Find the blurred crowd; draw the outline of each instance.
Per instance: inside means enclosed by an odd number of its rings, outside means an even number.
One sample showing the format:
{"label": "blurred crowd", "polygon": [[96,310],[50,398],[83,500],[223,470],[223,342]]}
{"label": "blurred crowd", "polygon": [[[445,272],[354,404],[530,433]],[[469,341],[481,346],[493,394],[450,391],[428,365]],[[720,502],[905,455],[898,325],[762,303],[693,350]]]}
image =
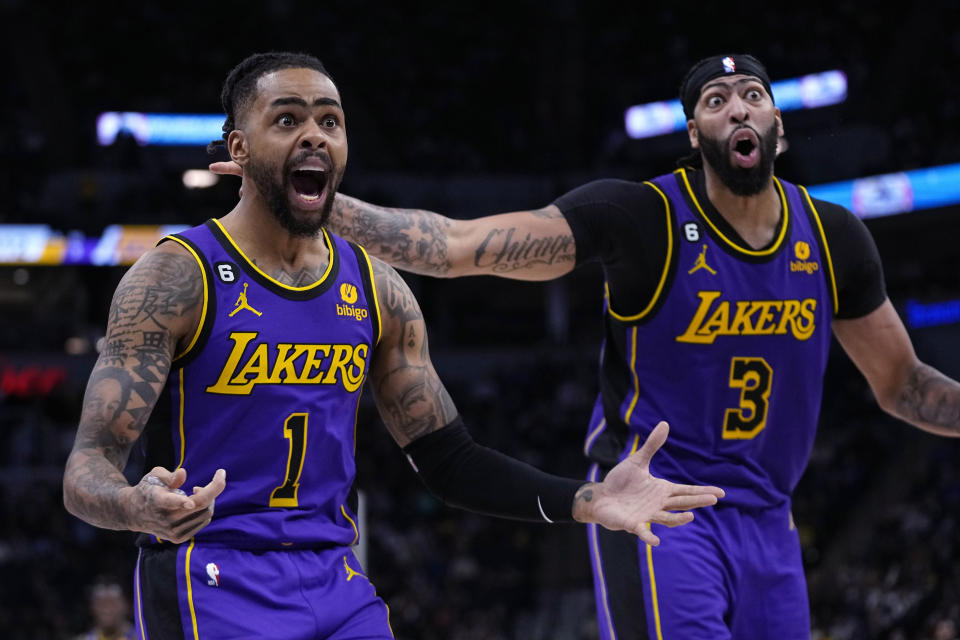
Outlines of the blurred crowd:
{"label": "blurred crowd", "polygon": [[[836,356],[828,368],[826,402],[814,456],[795,497],[794,515],[801,532],[808,575],[814,636],[817,640],[906,639],[954,640],[960,616],[960,474],[956,467],[956,449],[882,415],[848,361]],[[443,640],[589,640],[597,637],[585,532],[580,525],[544,525],[498,520],[445,507],[428,494],[375,416],[371,402],[361,406],[358,451],[358,486],[365,498],[364,553],[367,573],[391,608],[391,623],[398,639]],[[90,594],[95,577],[106,573],[118,576],[130,596],[136,552],[129,534],[96,530],[67,515],[61,506],[59,474],[76,428],[67,407],[58,415],[49,399],[38,403],[5,403],[0,426],[3,478],[0,488],[0,626],[6,638],[65,639],[91,626]],[[438,356],[438,367],[476,439],[548,470],[582,478],[588,469],[581,448],[595,386],[590,356],[571,348],[508,353],[472,352]],[[63,398],[64,405],[75,404],[79,398]]]}

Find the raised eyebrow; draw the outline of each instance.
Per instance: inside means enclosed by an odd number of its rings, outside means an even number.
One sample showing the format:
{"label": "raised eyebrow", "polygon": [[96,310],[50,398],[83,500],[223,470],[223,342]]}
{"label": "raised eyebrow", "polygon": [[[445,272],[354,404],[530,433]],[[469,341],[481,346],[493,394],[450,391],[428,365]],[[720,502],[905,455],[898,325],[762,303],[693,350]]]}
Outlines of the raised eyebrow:
{"label": "raised eyebrow", "polygon": [[[305,99],[295,96],[288,96],[275,99],[270,104],[270,109],[278,106],[295,105],[305,108],[309,106]],[[338,101],[332,98],[322,97],[313,101],[313,106],[332,106],[342,111],[342,107]]]}
{"label": "raised eyebrow", "polygon": [[745,77],[747,78],[742,78],[736,81],[731,84],[725,81],[716,81],[706,84],[701,91],[701,96],[711,89],[720,88],[727,89],[749,83],[756,83],[762,87],[763,85],[761,81],[757,78],[751,77]]}

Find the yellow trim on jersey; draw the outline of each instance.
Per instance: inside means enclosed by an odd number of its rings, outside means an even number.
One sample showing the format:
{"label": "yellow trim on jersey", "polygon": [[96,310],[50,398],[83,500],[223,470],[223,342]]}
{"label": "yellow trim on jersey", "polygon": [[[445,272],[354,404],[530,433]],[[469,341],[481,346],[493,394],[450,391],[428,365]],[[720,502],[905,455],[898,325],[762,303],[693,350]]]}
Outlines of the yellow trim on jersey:
{"label": "yellow trim on jersey", "polygon": [[834,316],[839,312],[839,303],[835,275],[830,252],[825,232],[822,225],[819,214],[810,197],[807,191],[803,186],[796,185],[801,192],[809,205],[817,224],[818,229],[823,242],[823,247],[827,264],[829,269],[829,273],[832,297],[834,305]]}
{"label": "yellow trim on jersey", "polygon": [[179,402],[179,424],[180,446],[180,456],[177,468],[182,467],[185,459],[185,441],[184,418],[185,401],[184,386],[184,368],[181,367],[178,372]]}
{"label": "yellow trim on jersey", "polygon": [[673,240],[673,223],[670,213],[669,200],[660,188],[651,182],[647,181],[642,184],[649,185],[660,195],[664,202],[667,225],[667,252],[663,270],[657,287],[652,298],[646,307],[636,315],[624,316],[616,313],[612,308],[608,283],[604,283],[605,294],[608,312],[617,320],[627,322],[639,320],[649,313],[659,299],[667,280],[672,258]]}
{"label": "yellow trim on jersey", "polygon": [[652,548],[648,543],[647,548],[647,561],[650,580],[652,605],[653,610],[656,633],[657,640],[663,640],[660,617],[658,603],[656,584],[653,565],[652,554]]}
{"label": "yellow trim on jersey", "polygon": [[321,228],[323,235],[324,241],[328,248],[329,252],[329,257],[328,264],[325,271],[321,277],[315,282],[305,286],[293,286],[282,283],[278,281],[260,269],[241,249],[219,221],[213,218],[213,221],[220,229],[225,237],[239,254],[247,263],[252,269],[272,283],[282,288],[292,291],[305,291],[313,289],[323,283],[330,274],[334,260],[334,246],[325,229]]}
{"label": "yellow trim on jersey", "polygon": [[769,256],[778,250],[786,234],[789,220],[789,211],[784,190],[779,180],[774,176],[773,179],[780,196],[783,215],[779,236],[770,247],[760,250],[756,250],[745,248],[735,243],[731,239],[727,238],[706,214],[697,199],[684,169],[677,169],[682,177],[692,201],[702,217],[719,237],[734,249],[744,254],[752,256]]}
{"label": "yellow trim on jersey", "polygon": [[358,528],[354,520],[350,518],[346,511],[344,506],[341,504],[341,511],[344,516],[351,524],[354,530],[355,536],[354,540],[350,544],[351,546],[356,543],[359,537]]}
{"label": "yellow trim on jersey", "polygon": [[191,557],[195,542],[195,538],[191,538],[185,557],[185,571],[188,603],[190,612],[193,635],[195,640],[199,640],[197,620],[193,600],[192,583],[191,581],[190,566]]}
{"label": "yellow trim on jersey", "polygon": [[632,340],[630,366],[630,370],[633,377],[634,389],[634,397],[624,415],[624,422],[628,424],[633,411],[638,401],[639,395],[639,381],[636,369],[637,328],[635,325],[632,329]]}
{"label": "yellow trim on jersey", "polygon": [[207,315],[209,290],[208,290],[206,265],[193,248],[179,238],[172,236],[165,236],[164,240],[168,239],[176,242],[188,251],[194,258],[197,262],[200,268],[202,276],[203,296],[203,301],[200,320],[195,332],[191,340],[185,349],[181,353],[174,355],[174,360],[180,359],[192,350],[201,335]]}
{"label": "yellow trim on jersey", "polygon": [[363,254],[366,259],[369,274],[373,297],[373,301],[377,314],[378,323],[377,330],[377,337],[375,345],[379,343],[382,333],[382,317],[379,302],[375,278],[373,272],[371,259],[365,249],[362,246],[358,245],[357,246]]}
{"label": "yellow trim on jersey", "polygon": [[629,455],[636,453],[639,448],[640,438],[639,434],[635,434],[633,443],[630,450]]}
{"label": "yellow trim on jersey", "polygon": [[142,614],[142,608],[141,585],[142,576],[141,572],[142,568],[142,548],[138,550],[137,571],[137,578],[135,586],[135,594],[136,602],[135,606],[139,623],[139,627],[144,636],[146,636],[146,632],[143,621]]}
{"label": "yellow trim on jersey", "polygon": [[[609,608],[607,592],[601,557],[599,551],[599,543],[597,529],[598,525],[594,524],[590,524],[590,544],[592,552],[600,586],[602,607],[607,628],[609,632],[611,640],[616,640],[616,635],[613,627],[611,614]],[[598,465],[594,463],[588,475],[588,481],[595,482],[597,477]]]}
{"label": "yellow trim on jersey", "polygon": [[589,450],[596,438],[604,428],[607,425],[604,417],[593,431],[589,433],[585,442],[584,448],[583,448],[585,455],[589,455]]}

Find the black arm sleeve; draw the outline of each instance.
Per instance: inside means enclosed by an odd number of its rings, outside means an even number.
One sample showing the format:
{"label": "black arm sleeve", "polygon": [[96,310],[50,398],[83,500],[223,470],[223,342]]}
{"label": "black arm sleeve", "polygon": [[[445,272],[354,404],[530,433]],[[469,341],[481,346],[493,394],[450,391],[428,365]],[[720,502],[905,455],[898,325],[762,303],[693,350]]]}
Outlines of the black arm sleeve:
{"label": "black arm sleeve", "polygon": [[453,422],[434,432],[416,439],[403,449],[414,468],[428,489],[445,504],[484,514],[519,520],[545,522],[573,522],[572,509],[575,492],[587,482],[551,475],[474,442],[461,419],[457,417]]}
{"label": "black arm sleeve", "polygon": [[576,247],[577,266],[595,259],[602,263],[605,278],[610,289],[611,306],[620,313],[630,315],[637,313],[646,307],[655,292],[668,252],[668,230],[665,204],[663,199],[650,185],[622,180],[606,179],[592,182],[571,191],[554,201],[571,227]]}
{"label": "black arm sleeve", "polygon": [[861,317],[877,309],[887,298],[881,261],[873,238],[863,222],[848,210],[838,205],[820,200],[813,200],[822,222],[834,269],[839,303],[835,317],[839,319],[851,319]]}

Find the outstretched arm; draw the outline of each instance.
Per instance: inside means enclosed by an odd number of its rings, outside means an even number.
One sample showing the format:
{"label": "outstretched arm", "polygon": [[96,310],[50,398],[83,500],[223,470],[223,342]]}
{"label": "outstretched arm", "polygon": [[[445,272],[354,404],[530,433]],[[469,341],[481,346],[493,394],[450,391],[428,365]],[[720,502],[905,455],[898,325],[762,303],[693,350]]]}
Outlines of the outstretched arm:
{"label": "outstretched arm", "polygon": [[[570,272],[575,265],[575,246],[571,229],[558,208],[552,205],[537,210],[512,212],[467,220],[454,219],[426,210],[381,207],[338,193],[328,224],[334,232],[364,246],[374,255],[399,269],[437,277],[457,277],[467,275],[491,275],[520,280],[551,280]],[[209,166],[214,173],[242,176],[241,168],[233,162],[217,162]]]}
{"label": "outstretched arm", "polygon": [[183,251],[167,244],[145,254],[124,276],[113,295],[104,346],[88,380],[76,441],[67,461],[63,480],[64,504],[70,513],[101,528],[138,530],[177,542],[185,539],[210,522],[214,499],[224,486],[221,471],[212,483],[188,497],[180,488],[186,480],[186,471],[155,468],[132,488],[122,473],[133,445],[139,437],[165,383],[176,350],[197,325],[202,297],[202,278],[197,263]]}
{"label": "outstretched arm", "polygon": [[906,330],[890,301],[886,300],[878,309],[858,319],[834,320],[833,331],[841,345],[866,378],[879,404],[885,411],[922,429],[943,436],[960,436],[960,384],[919,360],[916,355]]}
{"label": "outstretched arm", "polygon": [[570,227],[558,208],[553,205],[530,211],[518,211],[467,220],[452,219],[430,211],[380,207],[339,193],[329,223],[336,232],[365,246],[375,255],[397,268],[422,274],[440,277],[457,277],[467,275],[492,275],[521,280],[548,280],[560,277],[573,269],[575,261],[575,243]]}
{"label": "outstretched arm", "polygon": [[632,531],[650,544],[659,543],[646,524],[652,521],[674,527],[693,519],[689,509],[715,504],[724,492],[714,487],[679,485],[650,476],[647,463],[666,438],[667,424],[660,424],[640,450],[612,470],[602,483],[589,483],[552,476],[473,442],[430,360],[423,316],[415,299],[395,270],[374,258],[374,274],[382,315],[382,337],[374,355],[370,374],[373,394],[382,419],[393,437],[406,453],[429,489],[447,503],[478,512],[521,520],[594,522],[611,529]]}

